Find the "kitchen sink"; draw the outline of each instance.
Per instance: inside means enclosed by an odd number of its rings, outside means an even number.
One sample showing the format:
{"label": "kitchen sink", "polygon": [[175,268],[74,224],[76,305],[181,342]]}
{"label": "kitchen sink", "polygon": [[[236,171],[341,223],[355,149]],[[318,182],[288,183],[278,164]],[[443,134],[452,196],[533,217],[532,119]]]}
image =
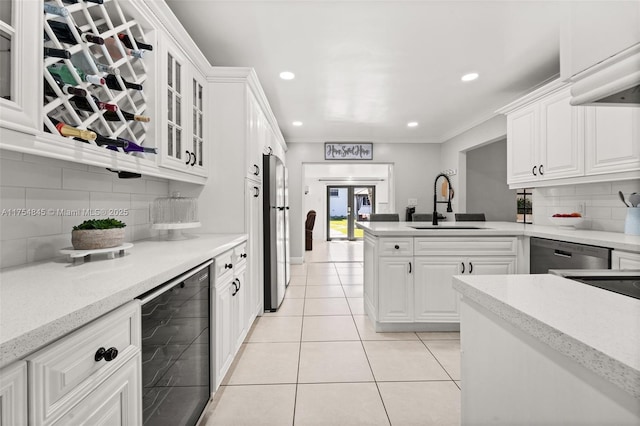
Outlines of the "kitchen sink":
{"label": "kitchen sink", "polygon": [[490,228],[471,226],[435,226],[431,225],[433,226],[411,226],[411,228],[422,230],[459,230],[480,229],[488,229]]}

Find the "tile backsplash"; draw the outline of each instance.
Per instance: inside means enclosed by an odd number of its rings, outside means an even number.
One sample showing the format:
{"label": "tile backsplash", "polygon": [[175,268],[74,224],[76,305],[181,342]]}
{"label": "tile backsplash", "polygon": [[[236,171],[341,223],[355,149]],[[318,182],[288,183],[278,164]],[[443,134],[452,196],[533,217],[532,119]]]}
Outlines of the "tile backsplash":
{"label": "tile backsplash", "polygon": [[149,208],[155,198],[169,195],[169,180],[147,177],[136,179],[119,179],[116,174],[101,168],[75,163],[8,151],[0,149],[0,250],[0,267],[6,267],[44,260],[60,256],[59,250],[71,246],[71,230],[73,226],[92,218],[114,217],[127,223],[125,240],[129,242],[151,237],[158,232],[151,229]]}
{"label": "tile backsplash", "polygon": [[[580,212],[585,220],[576,228],[624,233],[624,225],[627,209],[619,198],[618,191],[622,191],[626,198],[633,192],[640,192],[640,179],[615,182],[608,182],[540,188],[533,189],[533,223],[541,225],[552,225],[547,218],[556,213],[563,213]],[[585,210],[580,210],[583,205]]]}

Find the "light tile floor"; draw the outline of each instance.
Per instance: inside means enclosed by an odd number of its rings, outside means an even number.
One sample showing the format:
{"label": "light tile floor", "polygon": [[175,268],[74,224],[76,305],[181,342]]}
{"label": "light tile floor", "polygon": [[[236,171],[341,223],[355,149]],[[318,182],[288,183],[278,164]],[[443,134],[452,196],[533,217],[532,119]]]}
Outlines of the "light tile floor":
{"label": "light tile floor", "polygon": [[206,417],[206,426],[267,425],[281,426],[288,425],[348,426],[355,425],[433,426],[460,425],[460,350],[459,333],[375,333],[364,311],[362,287],[362,242],[314,242],[314,251],[306,252],[305,265],[292,265],[292,278],[279,312],[265,314],[256,320],[222,385],[215,396],[213,405]]}

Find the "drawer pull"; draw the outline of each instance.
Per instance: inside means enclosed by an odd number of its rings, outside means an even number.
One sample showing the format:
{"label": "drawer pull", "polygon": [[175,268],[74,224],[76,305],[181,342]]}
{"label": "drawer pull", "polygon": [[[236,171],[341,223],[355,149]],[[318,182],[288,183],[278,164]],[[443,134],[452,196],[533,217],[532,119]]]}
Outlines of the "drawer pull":
{"label": "drawer pull", "polygon": [[232,291],[232,296],[234,296],[238,293],[239,289],[238,286],[237,286],[235,281],[233,282],[232,283],[232,284],[234,288],[233,293]]}
{"label": "drawer pull", "polygon": [[534,176],[537,176],[536,170],[537,168],[537,166],[533,166],[532,173]]}
{"label": "drawer pull", "polygon": [[232,269],[233,266],[230,262],[228,265],[226,262],[224,268],[227,269]]}
{"label": "drawer pull", "polygon": [[472,273],[473,271],[473,265],[470,261],[469,263],[469,273]]}
{"label": "drawer pull", "polygon": [[237,278],[236,277],[235,282],[237,282],[237,291],[240,291],[241,285],[241,281]]}
{"label": "drawer pull", "polygon": [[96,362],[100,361],[103,359],[107,362],[109,362],[113,360],[117,357],[118,353],[118,350],[114,347],[108,348],[110,349],[105,349],[104,347],[100,347],[97,351],[94,358]]}
{"label": "drawer pull", "polygon": [[394,247],[396,249],[400,249],[400,246],[396,244]]}
{"label": "drawer pull", "polygon": [[466,273],[465,272],[465,267],[464,262],[461,262],[462,268],[462,274]]}
{"label": "drawer pull", "polygon": [[248,256],[246,255],[248,254],[244,253],[240,255],[241,258],[245,258]]}

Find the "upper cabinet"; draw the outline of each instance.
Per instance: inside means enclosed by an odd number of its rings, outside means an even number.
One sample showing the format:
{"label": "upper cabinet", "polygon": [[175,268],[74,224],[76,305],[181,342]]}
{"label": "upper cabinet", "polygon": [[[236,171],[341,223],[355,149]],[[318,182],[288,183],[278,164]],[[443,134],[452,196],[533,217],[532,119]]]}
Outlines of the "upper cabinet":
{"label": "upper cabinet", "polygon": [[179,23],[166,18],[166,4],[152,1],[107,0],[103,2],[23,1],[12,0],[0,3],[0,30],[3,42],[0,81],[0,148],[107,168],[199,184],[205,183],[208,171],[207,84],[205,75],[211,68]]}
{"label": "upper cabinet", "polygon": [[508,184],[514,188],[583,183],[599,180],[620,180],[637,178],[640,170],[640,124],[640,109],[631,107],[579,107],[570,105],[571,94],[569,85],[555,82],[507,106],[500,111],[507,114]]}

